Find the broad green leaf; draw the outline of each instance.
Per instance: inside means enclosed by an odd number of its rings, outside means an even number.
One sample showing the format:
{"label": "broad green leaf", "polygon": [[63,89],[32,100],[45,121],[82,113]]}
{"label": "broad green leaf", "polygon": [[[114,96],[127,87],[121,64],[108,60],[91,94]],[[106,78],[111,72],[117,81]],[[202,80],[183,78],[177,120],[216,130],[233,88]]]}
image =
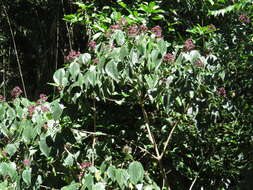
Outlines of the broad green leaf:
{"label": "broad green leaf", "polygon": [[69,166],[70,168],[73,164],[74,160],[72,155],[68,154],[67,158],[65,159],[63,165],[65,166]]}
{"label": "broad green leaf", "polygon": [[22,176],[22,177],[24,181],[28,186],[31,185],[31,173],[32,169],[31,168],[27,168],[27,169],[23,171]]}
{"label": "broad green leaf", "polygon": [[127,172],[125,171],[127,170],[121,169],[117,169],[116,172],[116,180],[119,185],[121,188],[122,190],[127,184],[127,182],[129,177]]}
{"label": "broad green leaf", "polygon": [[15,163],[9,163],[4,162],[0,163],[0,174],[4,176],[10,176],[14,182],[14,180],[15,180],[17,176],[16,167]]}
{"label": "broad green leaf", "polygon": [[49,157],[49,156],[51,149],[52,148],[49,148],[46,142],[46,137],[42,136],[41,137],[39,144],[40,151],[47,157]]}
{"label": "broad green leaf", "polygon": [[78,59],[78,64],[80,62],[82,64],[87,64],[91,59],[91,55],[88,53],[83,53],[85,54],[81,54]]}
{"label": "broad green leaf", "polygon": [[50,106],[50,107],[52,111],[53,119],[58,120],[59,120],[63,110],[58,101],[53,101]]}
{"label": "broad green leaf", "polygon": [[113,61],[111,61],[107,63],[105,67],[105,70],[108,75],[116,81],[118,81],[119,75],[117,65],[117,63]]}
{"label": "broad green leaf", "polygon": [[60,189],[63,190],[78,190],[79,188],[79,183],[72,182],[71,184]]}
{"label": "broad green leaf", "polygon": [[66,72],[65,72],[64,68],[62,68],[58,70],[54,73],[53,78],[55,83],[60,86],[65,86],[67,80],[66,76]]}
{"label": "broad green leaf", "polygon": [[111,166],[107,169],[107,173],[109,177],[110,177],[112,181],[115,181],[116,179],[116,170],[115,166]]}
{"label": "broad green leaf", "polygon": [[83,189],[85,189],[87,186],[88,190],[92,190],[92,189],[94,182],[93,176],[90,174],[86,176],[85,179],[82,180],[83,185],[84,184],[82,188]]}
{"label": "broad green leaf", "polygon": [[15,144],[9,144],[6,146],[6,150],[7,152],[10,156],[11,157],[14,155],[17,150],[17,148]]}
{"label": "broad green leaf", "polygon": [[115,39],[118,45],[121,46],[125,43],[125,36],[123,32],[123,31],[120,30],[118,31],[113,35],[115,35]]}
{"label": "broad green leaf", "polygon": [[105,184],[100,182],[98,183],[97,183],[93,186],[92,190],[105,190]]}
{"label": "broad green leaf", "polygon": [[137,184],[138,182],[142,182],[142,181],[144,177],[144,170],[142,164],[139,162],[135,161],[133,162],[129,165],[128,172],[130,176],[130,180],[133,184]]}
{"label": "broad green leaf", "polygon": [[75,80],[77,75],[80,73],[80,67],[78,63],[74,62],[72,62],[69,67],[69,71],[71,75],[73,80]]}
{"label": "broad green leaf", "polygon": [[31,121],[29,120],[23,120],[21,123],[21,128],[23,129],[22,136],[22,137],[27,144],[28,144],[35,138],[37,134],[36,130],[33,125]]}

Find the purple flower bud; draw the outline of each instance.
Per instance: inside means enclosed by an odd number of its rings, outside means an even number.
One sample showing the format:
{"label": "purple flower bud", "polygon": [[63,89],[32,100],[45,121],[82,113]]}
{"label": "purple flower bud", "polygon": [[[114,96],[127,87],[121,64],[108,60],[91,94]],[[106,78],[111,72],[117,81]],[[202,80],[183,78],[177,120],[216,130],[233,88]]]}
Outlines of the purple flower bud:
{"label": "purple flower bud", "polygon": [[239,17],[239,21],[243,23],[250,23],[250,19],[247,15],[243,14],[242,13]]}
{"label": "purple flower bud", "polygon": [[49,108],[47,106],[43,106],[42,104],[41,109],[43,113],[44,111],[44,113],[49,111]]}
{"label": "purple flower bud", "polygon": [[29,159],[25,159],[24,161],[23,159],[23,164],[26,166],[30,166],[31,164],[30,160]]}
{"label": "purple flower bud", "polygon": [[134,26],[130,26],[128,29],[128,32],[129,36],[134,36],[138,35],[139,29],[138,31],[138,26],[136,25],[132,25]]}
{"label": "purple flower bud", "polygon": [[187,39],[184,44],[184,48],[183,46],[184,51],[189,51],[195,48],[195,44],[193,43],[192,39]]}
{"label": "purple flower bud", "polygon": [[197,67],[204,67],[204,63],[203,62],[199,60],[200,61],[197,61],[193,64]]}
{"label": "purple flower bud", "polygon": [[20,87],[16,86],[16,87],[12,89],[11,94],[11,96],[15,98],[19,96],[21,93],[22,95],[22,89],[21,91]]}
{"label": "purple flower bud", "polygon": [[226,91],[224,87],[220,88],[219,87],[218,93],[221,97],[222,96],[226,97]]}
{"label": "purple flower bud", "polygon": [[144,24],[139,27],[139,28],[141,32],[146,33],[148,29],[148,27]]}
{"label": "purple flower bud", "polygon": [[152,32],[154,33],[156,38],[161,38],[162,36],[162,30],[160,26],[156,26],[152,28],[151,31]]}
{"label": "purple flower bud", "polygon": [[6,101],[4,96],[0,95],[0,102],[5,102]]}
{"label": "purple flower bud", "polygon": [[28,110],[29,116],[31,119],[35,111],[36,106],[37,105],[33,104],[29,106],[28,105]]}
{"label": "purple flower bud", "polygon": [[65,57],[66,61],[71,61],[80,56],[80,52],[78,52],[80,51],[70,50],[69,54]]}
{"label": "purple flower bud", "polygon": [[174,54],[168,53],[164,55],[164,60],[167,62],[173,62],[175,60],[175,56],[173,55]]}
{"label": "purple flower bud", "polygon": [[89,162],[84,162],[80,165],[80,169],[83,170],[91,166],[92,164]]}
{"label": "purple flower bud", "polygon": [[99,58],[95,58],[94,60],[93,58],[93,63],[95,64],[99,63],[100,59],[99,61]]}
{"label": "purple flower bud", "polygon": [[112,25],[111,24],[110,29],[115,30],[121,29],[122,28],[118,25]]}
{"label": "purple flower bud", "polygon": [[88,43],[88,47],[92,48],[93,50],[96,46],[96,41],[92,40]]}

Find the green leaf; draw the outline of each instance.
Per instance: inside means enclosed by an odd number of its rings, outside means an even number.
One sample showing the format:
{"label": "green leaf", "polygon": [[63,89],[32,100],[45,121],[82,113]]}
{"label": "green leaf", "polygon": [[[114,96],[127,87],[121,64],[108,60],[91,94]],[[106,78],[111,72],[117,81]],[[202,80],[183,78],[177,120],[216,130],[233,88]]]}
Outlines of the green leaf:
{"label": "green leaf", "polygon": [[79,183],[72,182],[70,185],[66,186],[65,185],[62,189],[61,187],[61,190],[78,190],[79,188]]}
{"label": "green leaf", "polygon": [[133,162],[129,165],[128,172],[130,176],[130,180],[133,184],[137,184],[138,182],[142,182],[142,181],[144,177],[144,170],[142,164],[139,162],[135,161]]}
{"label": "green leaf", "polygon": [[116,180],[117,182],[121,188],[122,189],[127,185],[127,181],[129,177],[127,172],[125,171],[127,170],[121,169],[117,169],[116,172]]}
{"label": "green leaf", "polygon": [[10,156],[11,157],[14,155],[17,150],[17,148],[15,144],[9,144],[6,146],[6,150],[7,152]]}
{"label": "green leaf", "polygon": [[53,119],[55,120],[59,120],[61,115],[63,111],[63,110],[60,105],[58,101],[53,101],[50,106],[50,107],[52,111]]}
{"label": "green leaf", "polygon": [[68,154],[67,158],[65,159],[63,165],[65,166],[69,166],[70,168],[73,164],[74,160],[72,155]]}
{"label": "green leaf", "polygon": [[89,176],[88,174],[82,182],[84,184],[82,188],[83,189],[85,189],[87,186],[88,190],[92,190],[92,189],[94,182],[93,177],[90,173]]}
{"label": "green leaf", "polygon": [[105,184],[100,182],[98,183],[97,183],[93,186],[92,190],[105,190]]}
{"label": "green leaf", "polygon": [[66,74],[66,70],[65,72],[64,68],[62,68],[58,70],[54,73],[53,78],[56,84],[60,86],[66,86],[68,82],[67,76]]}
{"label": "green leaf", "polygon": [[41,136],[41,138],[39,144],[40,151],[47,157],[49,157],[49,156],[51,149],[52,148],[49,148],[46,142],[46,137]]}
{"label": "green leaf", "polygon": [[81,54],[78,59],[78,63],[85,64],[87,64],[91,59],[91,55],[88,53],[83,53],[85,54]]}
{"label": "green leaf", "polygon": [[114,35],[116,41],[119,46],[122,46],[125,42],[125,37],[124,33],[120,30],[118,31],[116,31],[116,33]]}
{"label": "green leaf", "polygon": [[112,78],[116,81],[118,81],[119,74],[118,71],[117,66],[117,62],[111,61],[107,63],[105,69],[106,73]]}
{"label": "green leaf", "polygon": [[22,176],[23,179],[25,183],[29,186],[31,185],[31,173],[32,169],[31,168],[27,168],[27,169],[23,171]]}
{"label": "green leaf", "polygon": [[18,175],[16,171],[16,167],[15,163],[9,163],[4,162],[0,163],[0,174],[4,176],[10,176],[14,182],[15,178],[16,180],[17,175]]}
{"label": "green leaf", "polygon": [[107,169],[107,173],[109,177],[110,177],[113,182],[116,180],[116,170],[115,166],[111,166]]}
{"label": "green leaf", "polygon": [[71,75],[73,80],[75,80],[77,75],[80,73],[80,67],[78,63],[74,62],[72,63],[71,63],[69,67],[69,71]]}

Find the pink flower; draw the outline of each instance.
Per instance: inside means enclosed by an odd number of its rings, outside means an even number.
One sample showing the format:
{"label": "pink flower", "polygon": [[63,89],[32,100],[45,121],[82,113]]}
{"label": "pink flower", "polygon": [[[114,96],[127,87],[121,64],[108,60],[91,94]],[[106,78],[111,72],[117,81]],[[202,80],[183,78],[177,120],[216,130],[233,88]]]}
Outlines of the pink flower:
{"label": "pink flower", "polygon": [[148,27],[144,24],[139,27],[139,28],[141,32],[146,33],[148,29]]}
{"label": "pink flower", "polygon": [[218,93],[220,96],[224,96],[225,98],[226,94],[226,91],[224,87],[220,88],[219,87]]}
{"label": "pink flower", "polygon": [[242,13],[239,17],[239,21],[243,23],[250,23],[250,19],[247,15],[243,14]]}
{"label": "pink flower", "polygon": [[80,165],[80,169],[83,170],[91,166],[92,164],[89,162],[84,162]]}
{"label": "pink flower", "polygon": [[189,51],[195,48],[195,44],[193,43],[192,39],[187,39],[184,44],[184,48],[183,46],[184,51]]}
{"label": "pink flower", "polygon": [[156,26],[152,28],[151,31],[151,32],[155,33],[155,37],[157,38],[161,38],[162,36],[162,30],[160,26]]}
{"label": "pink flower", "polygon": [[35,110],[36,106],[37,105],[33,104],[29,106],[28,105],[28,110],[29,116],[31,119],[33,115]]}
{"label": "pink flower", "polygon": [[0,95],[0,102],[5,102],[6,101],[4,96]]}
{"label": "pink flower", "polygon": [[96,48],[96,41],[92,40],[88,43],[88,47],[92,48],[92,49]]}
{"label": "pink flower", "polygon": [[138,26],[136,25],[132,25],[134,26],[130,26],[128,29],[128,32],[129,36],[134,36],[138,35],[139,29],[138,31]]}
{"label": "pink flower", "polygon": [[45,106],[42,105],[41,108],[42,112],[44,112],[44,113],[49,111],[49,108]]}
{"label": "pink flower", "polygon": [[110,29],[115,30],[122,28],[119,26],[121,25],[112,25],[111,24]]}
{"label": "pink flower", "polygon": [[164,60],[167,62],[173,62],[175,60],[175,56],[173,54],[169,53],[167,53],[166,55],[165,53]]}
{"label": "pink flower", "polygon": [[99,61],[99,58],[95,58],[94,60],[93,58],[93,63],[95,64],[99,63],[100,59]]}
{"label": "pink flower", "polygon": [[25,159],[24,161],[23,159],[23,164],[26,166],[30,166],[31,164],[30,160],[29,159]]}
{"label": "pink flower", "polygon": [[199,60],[200,61],[195,62],[195,64],[194,65],[198,67],[204,67],[204,63],[203,62]]}
{"label": "pink flower", "polygon": [[39,95],[40,99],[36,102],[39,104],[43,103],[43,102],[47,101],[48,97],[46,96],[48,95],[42,94]]}
{"label": "pink flower", "polygon": [[22,95],[22,89],[21,91],[20,87],[16,86],[16,87],[12,89],[11,94],[11,96],[15,98],[19,96],[21,93]]}
{"label": "pink flower", "polygon": [[71,50],[70,50],[69,54],[64,58],[68,61],[71,61],[80,56],[80,52],[79,51]]}

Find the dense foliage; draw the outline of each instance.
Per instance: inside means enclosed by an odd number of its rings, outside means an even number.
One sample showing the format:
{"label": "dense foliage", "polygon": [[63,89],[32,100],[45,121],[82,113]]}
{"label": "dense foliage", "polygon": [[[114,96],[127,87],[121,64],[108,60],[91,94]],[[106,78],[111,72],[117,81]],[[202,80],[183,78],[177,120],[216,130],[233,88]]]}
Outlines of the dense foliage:
{"label": "dense foliage", "polygon": [[11,2],[7,1],[1,2],[0,52],[2,60],[0,75],[3,80],[0,84],[0,189],[61,189],[65,190],[142,189],[146,190],[157,189],[251,189],[252,168],[253,96],[252,90],[253,86],[253,40],[252,19],[253,3],[249,0],[218,0],[198,1],[194,0],[160,1],[96,1],[32,1],[19,0]]}

